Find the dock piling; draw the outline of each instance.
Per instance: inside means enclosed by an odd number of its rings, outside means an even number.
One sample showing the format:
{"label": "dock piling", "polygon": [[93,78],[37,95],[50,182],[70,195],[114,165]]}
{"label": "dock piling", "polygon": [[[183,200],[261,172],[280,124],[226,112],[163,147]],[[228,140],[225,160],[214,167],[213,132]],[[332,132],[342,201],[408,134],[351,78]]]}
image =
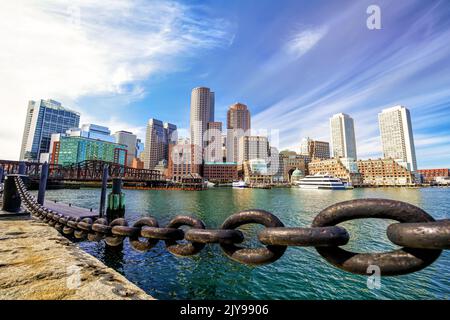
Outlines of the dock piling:
{"label": "dock piling", "polygon": [[99,216],[100,218],[104,217],[105,211],[106,194],[107,190],[108,174],[108,165],[104,165],[103,168],[102,181],[101,194],[100,199]]}
{"label": "dock piling", "polygon": [[38,193],[37,202],[42,205],[44,205],[45,194],[46,190],[48,176],[48,172],[49,166],[47,162],[45,162],[41,167],[41,173],[40,178],[39,189]]}
{"label": "dock piling", "polygon": [[106,213],[108,221],[111,221],[117,218],[123,217],[125,213],[125,195],[121,192],[122,186],[122,178],[113,178],[112,191],[108,196],[108,202],[107,209]]}

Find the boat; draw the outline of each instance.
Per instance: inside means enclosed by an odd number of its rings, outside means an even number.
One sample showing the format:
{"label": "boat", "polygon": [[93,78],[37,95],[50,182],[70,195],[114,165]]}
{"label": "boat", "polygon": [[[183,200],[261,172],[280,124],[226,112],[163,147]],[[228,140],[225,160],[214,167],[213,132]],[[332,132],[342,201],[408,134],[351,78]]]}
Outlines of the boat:
{"label": "boat", "polygon": [[330,175],[323,175],[318,174],[314,175],[309,175],[302,179],[301,179],[294,184],[301,189],[316,189],[337,190],[347,190],[347,186],[343,183],[341,179],[334,177]]}
{"label": "boat", "polygon": [[232,187],[235,188],[246,188],[247,186],[246,182],[241,180],[239,181],[235,181],[232,183]]}
{"label": "boat", "polygon": [[210,188],[216,187],[215,186],[215,184],[211,182],[206,180],[204,183],[205,185],[205,187]]}

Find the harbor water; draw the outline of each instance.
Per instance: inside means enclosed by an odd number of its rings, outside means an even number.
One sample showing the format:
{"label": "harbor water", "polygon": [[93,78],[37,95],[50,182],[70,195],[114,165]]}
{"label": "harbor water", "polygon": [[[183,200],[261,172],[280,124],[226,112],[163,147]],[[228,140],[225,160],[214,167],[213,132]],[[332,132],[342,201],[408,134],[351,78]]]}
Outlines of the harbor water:
{"label": "harbor water", "polygon": [[[218,245],[208,245],[197,255],[186,258],[175,257],[166,250],[162,240],[152,250],[143,253],[133,250],[126,239],[121,250],[106,248],[104,242],[79,242],[80,247],[120,273],[157,299],[446,299],[450,299],[450,251],[443,252],[438,260],[424,270],[407,275],[381,278],[381,287],[377,289],[368,289],[366,276],[356,275],[342,271],[329,264],[312,248],[290,247],[280,259],[271,264],[257,267],[247,266],[233,261],[225,256]],[[204,191],[124,190],[126,197],[126,219],[131,223],[145,216],[155,216],[162,227],[177,215],[192,215],[202,219],[208,228],[218,228],[229,215],[247,209],[262,209],[272,212],[287,226],[308,227],[319,212],[328,206],[341,201],[362,198],[386,198],[408,202],[424,209],[436,219],[450,219],[450,188],[389,188],[357,189],[344,191],[304,190],[296,188],[254,189],[213,188]],[[362,219],[341,223],[350,233],[350,241],[344,248],[359,252],[379,252],[398,248],[387,240],[386,227],[394,221],[375,219]],[[54,199],[86,208],[98,208],[100,189],[81,189],[77,190],[50,190],[45,197],[50,200]],[[250,246],[258,246],[255,233],[262,227],[253,225],[248,225],[241,228],[246,237],[244,244]]]}

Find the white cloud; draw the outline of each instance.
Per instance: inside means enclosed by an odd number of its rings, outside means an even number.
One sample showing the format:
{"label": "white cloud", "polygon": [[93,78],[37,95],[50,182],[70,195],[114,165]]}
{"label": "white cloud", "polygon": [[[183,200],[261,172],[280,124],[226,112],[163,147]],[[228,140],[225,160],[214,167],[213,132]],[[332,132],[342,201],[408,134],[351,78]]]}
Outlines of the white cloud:
{"label": "white cloud", "polygon": [[33,1],[27,0],[17,1],[1,1],[0,6],[0,39],[2,39],[2,49],[0,53],[0,96],[2,100],[0,107],[0,158],[17,159],[25,117],[27,101],[31,99],[53,98],[73,107],[80,97],[96,95],[127,95],[138,97],[144,94],[138,82],[158,73],[177,71],[177,59],[197,53],[199,49],[206,49],[229,44],[228,25],[226,21],[205,18],[199,19],[196,12],[200,7],[193,8],[171,1],[158,1],[124,0],[108,1],[80,0],[76,1],[48,0]]}
{"label": "white cloud", "polygon": [[300,57],[310,50],[326,35],[328,31],[328,27],[319,27],[321,28],[303,30],[294,35],[291,40],[287,42],[286,47],[285,47],[288,53],[298,58]]}

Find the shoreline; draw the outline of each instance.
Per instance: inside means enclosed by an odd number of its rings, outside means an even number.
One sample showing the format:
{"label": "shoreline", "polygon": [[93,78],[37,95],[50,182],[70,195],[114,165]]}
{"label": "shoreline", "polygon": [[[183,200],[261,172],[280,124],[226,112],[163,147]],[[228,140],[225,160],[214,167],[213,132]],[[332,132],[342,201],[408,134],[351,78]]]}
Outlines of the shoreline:
{"label": "shoreline", "polygon": [[153,298],[116,271],[105,265],[96,258],[84,251],[75,244],[61,235],[57,230],[38,220],[28,217],[2,217],[0,212],[0,300],[155,300]]}

